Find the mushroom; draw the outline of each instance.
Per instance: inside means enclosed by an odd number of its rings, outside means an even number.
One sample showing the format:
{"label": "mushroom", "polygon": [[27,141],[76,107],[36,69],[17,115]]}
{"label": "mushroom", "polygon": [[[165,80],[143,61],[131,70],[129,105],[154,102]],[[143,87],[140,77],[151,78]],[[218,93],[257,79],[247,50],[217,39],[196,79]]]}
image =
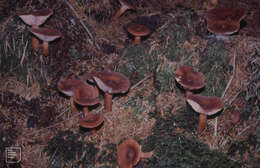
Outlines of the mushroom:
{"label": "mushroom", "polygon": [[[39,10],[35,10],[30,12],[26,12],[20,13],[18,15],[25,23],[31,26],[33,27],[31,28],[39,28],[39,26],[43,24],[53,13],[53,10],[51,9],[43,9]],[[38,51],[39,47],[39,42],[37,38],[33,37],[32,38],[32,45],[34,50],[37,51]]]}
{"label": "mushroom", "polygon": [[143,153],[139,144],[133,139],[127,139],[120,144],[117,149],[117,163],[119,167],[120,168],[131,168],[137,164],[139,162],[140,158],[148,158],[152,157],[153,152],[151,151],[152,152]]}
{"label": "mushroom", "polygon": [[130,9],[135,10],[135,7],[130,4],[124,0],[119,0],[119,2],[121,5],[120,9],[119,10],[115,15],[113,18],[115,20],[119,18],[126,10]]}
{"label": "mushroom", "polygon": [[103,72],[99,72],[97,75],[93,76],[93,78],[96,83],[101,90],[106,93],[105,94],[104,103],[106,113],[107,112],[111,112],[112,110],[112,94],[126,93],[128,90],[130,86],[130,82],[129,79],[122,74],[117,72],[105,71],[101,71]]}
{"label": "mushroom", "polygon": [[[86,83],[79,85],[78,86],[74,88],[73,100],[78,104],[82,106],[90,106],[94,105],[98,103],[98,99],[99,93],[97,88]],[[83,109],[84,111],[84,115],[85,117],[88,113],[88,107],[84,107]]]}
{"label": "mushroom", "polygon": [[128,32],[134,36],[135,36],[134,42],[135,44],[139,44],[141,42],[141,38],[142,36],[146,36],[150,34],[151,33],[150,29],[143,25],[135,23],[131,23],[128,27],[127,30]]}
{"label": "mushroom", "polygon": [[85,114],[84,118],[81,118],[79,121],[81,127],[92,129],[97,127],[103,123],[104,121],[104,115],[102,114],[97,114],[87,113],[89,114]]}
{"label": "mushroom", "polygon": [[188,103],[193,109],[195,111],[199,113],[200,113],[199,126],[199,131],[201,132],[205,129],[207,122],[207,116],[216,114],[218,112],[224,108],[224,105],[220,98],[213,96],[203,96],[195,94],[188,92],[188,94],[186,94],[186,100]]}
{"label": "mushroom", "polygon": [[179,66],[176,71],[175,74],[175,78],[178,83],[184,88],[185,92],[185,93],[189,91],[194,90],[200,89],[204,87],[205,87],[205,77],[202,72],[197,72],[193,71],[192,67],[188,66]]}
{"label": "mushroom", "polygon": [[246,16],[247,10],[245,7],[239,7],[235,8],[215,8],[206,12],[205,16],[207,23],[207,29],[211,32],[217,35],[217,37],[222,37],[226,35],[230,35],[238,31],[240,27],[240,21]]}
{"label": "mushroom", "polygon": [[231,21],[238,22],[238,23],[246,16],[247,10],[246,8],[241,6],[242,7],[237,7],[233,8],[229,7],[217,8],[212,9],[206,12],[205,17],[207,22],[208,21],[217,21],[215,22],[221,21],[225,21],[229,20]]}
{"label": "mushroom", "polygon": [[84,83],[83,81],[75,79],[66,79],[62,81],[59,81],[57,85],[59,91],[66,95],[70,97],[70,102],[72,110],[74,113],[78,113],[78,111],[76,107],[75,106],[74,102],[73,97],[72,97],[74,93],[73,91],[75,87]]}
{"label": "mushroom", "polygon": [[218,38],[221,37],[228,35],[230,35],[238,31],[240,27],[240,23],[239,22],[227,21],[220,21],[216,22],[212,21],[207,21],[207,28],[211,33],[216,34]]}
{"label": "mushroom", "polygon": [[48,55],[49,53],[48,45],[49,45],[48,43],[55,40],[56,39],[61,37],[61,34],[58,30],[50,28],[32,28],[30,29],[31,33],[32,33],[36,36],[43,41],[43,51],[45,55]]}

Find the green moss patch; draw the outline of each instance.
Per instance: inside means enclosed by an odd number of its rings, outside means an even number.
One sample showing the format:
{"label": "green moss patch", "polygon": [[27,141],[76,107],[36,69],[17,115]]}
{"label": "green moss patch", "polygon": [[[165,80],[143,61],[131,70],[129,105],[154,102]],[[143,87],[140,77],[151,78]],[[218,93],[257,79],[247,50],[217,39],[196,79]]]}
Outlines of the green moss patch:
{"label": "green moss patch", "polygon": [[51,159],[52,159],[50,163],[57,166],[62,167],[68,167],[69,165],[78,166],[81,164],[85,164],[89,167],[94,167],[95,163],[96,153],[97,155],[98,150],[94,145],[93,143],[86,143],[80,140],[80,134],[74,134],[73,132],[69,131],[61,131],[54,137],[48,142],[48,145],[44,150]]}
{"label": "green moss patch", "polygon": [[139,81],[145,77],[147,75],[154,71],[155,68],[159,62],[158,56],[158,52],[159,51],[153,50],[149,53],[150,48],[144,44],[140,44],[136,45],[132,45],[125,49],[124,50],[121,57],[118,62],[114,64],[116,71],[120,72],[124,74],[129,77],[130,77],[134,74],[135,74],[132,81],[132,85],[133,84]]}
{"label": "green moss patch", "polygon": [[229,63],[230,59],[228,56],[228,51],[225,47],[223,41],[218,41],[210,40],[204,52],[201,54],[200,59],[199,71],[200,71],[205,75],[206,79],[206,86],[205,90],[200,94],[210,96],[216,96],[221,97],[221,95],[225,88],[227,83],[227,80],[225,75],[227,71],[232,69],[232,67]]}
{"label": "green moss patch", "polygon": [[191,168],[189,167],[196,168],[206,167],[217,168],[239,168],[240,166],[239,164],[232,161],[227,158],[224,154],[217,151],[211,150],[204,144],[193,138],[189,138],[182,134],[174,134],[173,132],[176,128],[173,124],[173,116],[166,119],[159,119],[154,127],[152,134],[143,142],[143,151],[149,151],[153,150],[154,152],[153,157],[140,163],[137,167],[141,167],[144,163],[147,167],[168,168],[176,167],[181,168]]}

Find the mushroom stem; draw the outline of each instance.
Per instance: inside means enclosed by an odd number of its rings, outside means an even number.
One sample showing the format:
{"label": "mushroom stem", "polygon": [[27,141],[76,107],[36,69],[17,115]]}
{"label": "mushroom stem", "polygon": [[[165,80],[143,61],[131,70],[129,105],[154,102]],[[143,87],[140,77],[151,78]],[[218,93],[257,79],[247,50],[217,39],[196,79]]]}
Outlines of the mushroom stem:
{"label": "mushroom stem", "polygon": [[[33,34],[32,39],[32,46],[34,50],[34,51],[38,51],[39,49],[39,41],[36,37],[35,38]],[[32,28],[38,28],[38,26],[32,26]]]}
{"label": "mushroom stem", "polygon": [[205,129],[207,122],[207,115],[204,114],[200,114],[199,125],[199,132],[201,132]]}
{"label": "mushroom stem", "polygon": [[122,5],[121,7],[117,12],[113,18],[115,20],[119,18],[128,8],[126,6]]}
{"label": "mushroom stem", "polygon": [[112,112],[112,94],[106,93],[105,94],[105,98],[104,96],[105,101],[104,104],[106,113],[107,112]]}
{"label": "mushroom stem", "polygon": [[84,118],[89,112],[88,107],[83,107]]}
{"label": "mushroom stem", "polygon": [[134,43],[136,44],[140,44],[141,42],[141,36],[135,36]]}
{"label": "mushroom stem", "polygon": [[185,97],[186,97],[191,94],[193,93],[189,90],[185,90]]}
{"label": "mushroom stem", "polygon": [[144,158],[143,159],[147,158],[151,158],[153,154],[153,151],[149,151],[151,152],[141,152],[140,158]]}
{"label": "mushroom stem", "polygon": [[45,56],[49,55],[48,42],[45,42],[44,40],[43,45],[43,52]]}
{"label": "mushroom stem", "polygon": [[73,97],[70,97],[70,102],[72,111],[75,113],[79,113],[79,112],[76,107],[74,102]]}

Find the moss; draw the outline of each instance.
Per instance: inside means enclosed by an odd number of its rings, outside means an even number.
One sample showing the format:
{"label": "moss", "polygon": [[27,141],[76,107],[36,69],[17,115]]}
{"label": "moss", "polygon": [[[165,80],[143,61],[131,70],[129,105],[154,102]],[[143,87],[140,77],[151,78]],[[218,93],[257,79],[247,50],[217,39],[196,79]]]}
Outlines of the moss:
{"label": "moss", "polygon": [[168,30],[167,34],[163,35],[165,39],[168,38],[169,38],[169,42],[165,51],[164,52],[165,57],[170,61],[178,62],[180,61],[182,57],[188,56],[190,53],[183,47],[184,42],[190,40],[191,36],[191,34],[186,30],[181,27],[171,26],[166,30]]}
{"label": "moss", "polygon": [[168,91],[172,91],[174,86],[174,82],[175,80],[174,78],[175,74],[174,70],[171,66],[167,65],[166,66],[162,68],[156,73],[155,74],[155,78],[154,83],[156,88],[159,93],[165,92]]}
{"label": "moss", "polygon": [[[0,40],[0,71],[8,76],[16,76],[19,80],[24,82],[28,79],[28,75],[32,75],[34,80],[36,76],[42,76],[38,74],[41,73],[37,70],[38,63],[35,61],[39,60],[39,56],[35,56],[35,55],[31,46],[31,36],[27,26],[25,26],[23,22],[22,24],[21,22],[17,16],[13,18],[15,19],[9,21],[5,27],[6,28],[1,31]],[[24,55],[24,59],[22,64],[21,65],[21,61],[23,58]]]}
{"label": "moss", "polygon": [[[243,161],[248,165],[250,165],[250,167],[258,167],[259,165],[259,158],[253,156],[260,155],[260,136],[259,131],[256,131],[253,135],[253,133],[251,134],[245,139],[241,141],[235,141],[231,143],[228,149],[228,155],[232,157],[238,155],[238,156],[242,162]],[[245,160],[246,157],[250,158],[247,160]],[[247,155],[249,156],[244,156]]]}
{"label": "moss", "polygon": [[140,45],[132,45],[124,50],[122,55],[123,55],[118,62],[113,65],[117,68],[114,68],[119,72],[120,72],[129,77],[134,73],[136,74],[135,79],[132,80],[132,84],[133,84],[139,81],[152,72],[155,68],[158,63],[158,59],[157,57],[158,51],[153,50],[150,54],[149,51],[149,47],[148,47],[143,44],[138,44]]}
{"label": "moss", "polygon": [[69,50],[71,56],[75,58],[76,59],[80,59],[84,57],[85,56],[82,51],[78,50],[75,46],[72,46]]}
{"label": "moss", "polygon": [[[156,124],[153,129],[152,133],[142,144],[144,151],[148,151],[153,150],[154,154],[152,158],[143,161],[147,167],[168,168],[172,167],[185,168],[191,168],[189,167],[196,168],[206,167],[217,168],[236,168],[240,167],[240,165],[228,159],[224,154],[217,151],[213,151],[209,149],[207,145],[204,144],[193,138],[188,138],[182,134],[174,134],[173,131],[176,127],[173,126],[172,117],[167,119],[161,119],[157,120]],[[136,167],[140,167],[139,165]]]}
{"label": "moss", "polygon": [[187,106],[180,108],[182,109],[177,110],[177,114],[175,115],[174,120],[177,124],[177,126],[186,130],[192,132],[196,130],[198,126],[199,116],[199,114],[193,111],[191,107],[187,104],[185,105]]}
{"label": "moss", "polygon": [[227,82],[227,80],[225,76],[226,72],[231,69],[232,66],[228,65],[230,60],[228,56],[228,50],[224,47],[224,42],[220,41],[215,41],[211,40],[213,41],[209,41],[207,46],[205,50],[201,55],[200,60],[200,71],[205,75],[206,79],[206,87],[205,91],[202,92],[202,95],[215,96],[216,96],[220,97],[226,86]]}
{"label": "moss", "polygon": [[[60,167],[66,167],[69,165],[78,165],[82,163],[86,164],[91,167],[91,166],[94,167],[95,159],[98,149],[96,148],[95,147],[93,143],[85,143],[79,140],[80,135],[78,134],[73,134],[73,132],[69,131],[61,131],[54,137],[50,140],[44,150],[47,154],[47,155],[53,159],[52,163],[54,164],[52,165],[57,165]],[[83,158],[81,158],[84,152],[86,153],[85,154]],[[80,160],[76,160],[76,158],[80,158],[82,159]]]}
{"label": "moss", "polygon": [[117,154],[116,153],[117,149],[116,144],[109,144],[105,145],[101,148],[103,149],[100,156],[97,159],[98,163],[102,165],[101,168],[108,168],[112,167],[112,168],[116,167],[117,163],[116,162],[117,158]]}

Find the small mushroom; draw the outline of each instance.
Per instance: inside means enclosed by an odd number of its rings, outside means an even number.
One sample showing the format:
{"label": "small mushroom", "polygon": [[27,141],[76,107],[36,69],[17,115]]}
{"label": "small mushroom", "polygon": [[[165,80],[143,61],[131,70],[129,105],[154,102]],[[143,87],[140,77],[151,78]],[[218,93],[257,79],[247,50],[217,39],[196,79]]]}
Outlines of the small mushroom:
{"label": "small mushroom", "polygon": [[176,71],[175,74],[175,78],[178,83],[184,88],[185,92],[193,90],[201,89],[201,88],[205,87],[205,77],[202,72],[197,72],[193,71],[192,67],[188,66],[179,66]]}
{"label": "small mushroom", "polygon": [[245,17],[247,12],[247,8],[240,6],[242,7],[237,7],[233,8],[229,7],[217,8],[212,9],[206,12],[205,17],[207,22],[208,21],[217,21],[215,22],[222,21],[228,21],[238,22],[238,23]]}
{"label": "small mushroom", "polygon": [[120,168],[131,168],[137,164],[141,158],[148,158],[152,157],[153,152],[151,151],[152,152],[143,153],[141,150],[141,146],[133,139],[127,139],[120,144],[117,149],[117,163],[119,167]]}
{"label": "small mushroom", "polygon": [[211,33],[215,34],[219,37],[223,36],[230,35],[238,31],[240,27],[240,23],[239,22],[227,21],[220,21],[216,22],[212,21],[207,21],[207,28]]}
{"label": "small mushroom", "polygon": [[217,38],[219,35],[219,37],[227,35],[230,35],[236,32],[240,29],[240,21],[246,16],[247,10],[245,7],[238,7],[236,8],[215,8],[206,12],[205,16],[207,23],[207,29],[211,32],[217,35]]}
{"label": "small mushroom", "polygon": [[136,44],[140,44],[141,42],[141,38],[142,36],[146,36],[150,34],[151,32],[149,28],[143,25],[135,23],[131,23],[128,27],[127,30],[128,32],[134,36],[135,36],[134,43]]}
{"label": "small mushroom", "polygon": [[130,4],[124,0],[119,0],[119,1],[121,5],[120,9],[119,10],[115,15],[113,18],[115,20],[119,18],[126,10],[130,9],[135,10],[135,7]]}
{"label": "small mushroom", "polygon": [[103,123],[104,121],[104,115],[102,114],[97,114],[87,113],[89,114],[85,114],[84,118],[81,118],[79,121],[81,127],[92,129],[97,127]]}
{"label": "small mushroom", "polygon": [[207,122],[207,116],[209,115],[213,115],[215,114],[224,108],[224,105],[220,98],[213,96],[203,96],[195,94],[188,92],[188,94],[186,94],[186,101],[190,104],[194,111],[200,113],[199,126],[199,131],[201,132],[205,129]]}
{"label": "small mushroom", "polygon": [[80,80],[74,79],[66,79],[62,81],[59,81],[57,85],[59,91],[66,95],[70,97],[70,102],[72,110],[74,113],[78,113],[78,111],[76,107],[75,106],[74,101],[72,95],[73,97],[74,91],[73,93],[74,88],[78,86],[79,85],[85,84],[84,83],[84,82]]}
{"label": "small mushroom", "polygon": [[[53,10],[51,9],[42,9],[40,10],[34,10],[34,11],[18,13],[18,16],[27,24],[31,26],[33,27],[31,28],[39,28],[39,26],[43,24],[53,13]],[[34,50],[37,51],[38,51],[39,47],[39,42],[37,38],[33,37],[32,38],[32,45]]]}
{"label": "small mushroom", "polygon": [[37,37],[43,41],[43,51],[45,55],[48,55],[49,53],[49,42],[54,41],[56,39],[61,37],[62,36],[60,32],[58,30],[50,28],[32,28],[30,29],[31,33],[32,33]]}
{"label": "small mushroom", "polygon": [[94,80],[99,88],[105,93],[105,103],[104,101],[105,111],[107,112],[111,112],[112,110],[112,94],[126,93],[128,90],[130,86],[130,82],[129,79],[122,74],[117,72],[105,71],[101,71],[103,72],[99,72],[97,75],[93,76]]}
{"label": "small mushroom", "polygon": [[74,88],[74,92],[73,99],[76,103],[82,106],[86,106],[86,107],[83,108],[85,117],[88,113],[88,108],[87,106],[91,106],[94,105],[98,103],[98,99],[99,93],[97,88],[86,83],[79,85],[78,86]]}

